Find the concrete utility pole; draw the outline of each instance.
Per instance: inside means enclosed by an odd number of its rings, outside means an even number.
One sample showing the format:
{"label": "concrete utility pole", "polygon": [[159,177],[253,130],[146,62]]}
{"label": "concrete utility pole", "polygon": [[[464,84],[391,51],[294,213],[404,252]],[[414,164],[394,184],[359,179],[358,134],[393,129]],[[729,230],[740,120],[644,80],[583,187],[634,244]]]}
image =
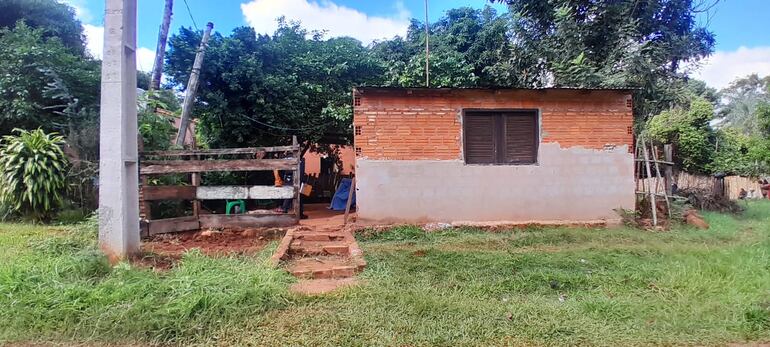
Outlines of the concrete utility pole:
{"label": "concrete utility pole", "polygon": [[196,55],[187,88],[182,111],[181,119],[176,141],[176,146],[183,146],[184,144],[186,133],[189,126],[193,104],[195,99],[199,82],[199,77],[204,55],[213,25],[213,23],[208,22]]}
{"label": "concrete utility pole", "polygon": [[162,74],[165,52],[169,28],[172,14],[173,0],[166,0],[165,3],[163,19],[159,31],[159,33],[153,70],[151,82],[148,90],[158,90],[160,86],[160,82]]}
{"label": "concrete utility pole", "polygon": [[99,245],[112,262],[125,258],[138,250],[140,238],[139,230],[138,195],[136,82],[136,0],[105,0],[104,33],[104,45],[101,80],[100,148],[99,207]]}

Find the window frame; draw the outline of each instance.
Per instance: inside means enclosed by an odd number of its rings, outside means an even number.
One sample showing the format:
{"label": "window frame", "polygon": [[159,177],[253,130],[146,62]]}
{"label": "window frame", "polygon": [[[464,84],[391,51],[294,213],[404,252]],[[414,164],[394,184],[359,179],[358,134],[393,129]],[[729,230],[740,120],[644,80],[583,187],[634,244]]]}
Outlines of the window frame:
{"label": "window frame", "polygon": [[[541,141],[542,125],[542,116],[540,108],[466,108],[461,110],[461,125],[462,147],[462,155],[464,165],[482,166],[539,166],[539,146]],[[504,162],[484,163],[468,163],[466,147],[467,149],[466,117],[474,117],[468,113],[487,113],[491,115],[509,113],[515,112],[533,112],[535,117],[534,152],[534,162],[530,163],[508,163]],[[493,132],[499,132],[501,129],[505,135],[505,122],[499,125],[500,129]],[[504,146],[505,136],[501,137]],[[495,144],[496,147],[501,144]]]}

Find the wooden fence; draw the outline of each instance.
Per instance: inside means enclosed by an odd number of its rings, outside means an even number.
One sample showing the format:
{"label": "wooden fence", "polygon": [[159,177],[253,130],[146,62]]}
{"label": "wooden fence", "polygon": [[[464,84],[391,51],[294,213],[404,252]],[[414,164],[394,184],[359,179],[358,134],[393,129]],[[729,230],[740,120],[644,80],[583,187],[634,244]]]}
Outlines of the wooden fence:
{"label": "wooden fence", "polygon": [[[140,163],[140,174],[142,185],[140,193],[140,209],[145,220],[142,232],[144,236],[150,236],[155,234],[220,227],[231,228],[240,228],[262,226],[284,226],[296,224],[300,216],[299,204],[300,182],[300,148],[295,137],[292,146],[199,150],[189,150],[142,152]],[[272,170],[293,171],[293,185],[279,187],[268,185],[201,186],[200,174],[204,172],[217,172],[274,171]],[[249,199],[294,199],[293,212],[286,214],[266,210],[256,213],[230,214],[201,214],[200,200],[245,200]],[[193,202],[193,215],[153,220],[150,217],[149,202],[161,200],[188,200]],[[158,186],[147,186],[148,176],[190,173],[190,185]],[[265,159],[269,152],[271,159]]]}
{"label": "wooden fence", "polygon": [[[757,182],[758,178],[745,177],[741,176],[726,176],[724,179],[725,193],[729,198],[734,200],[738,198],[741,188],[750,193],[753,188],[755,197],[761,198],[761,193],[760,186]],[[679,189],[693,188],[708,189],[713,189],[716,179],[710,176],[695,175],[683,172],[675,176],[675,181]],[[654,179],[647,178],[640,180],[638,184],[646,188],[650,179],[654,189],[655,187]],[[661,184],[658,185],[656,192],[662,194],[664,189],[663,180],[660,180]]]}

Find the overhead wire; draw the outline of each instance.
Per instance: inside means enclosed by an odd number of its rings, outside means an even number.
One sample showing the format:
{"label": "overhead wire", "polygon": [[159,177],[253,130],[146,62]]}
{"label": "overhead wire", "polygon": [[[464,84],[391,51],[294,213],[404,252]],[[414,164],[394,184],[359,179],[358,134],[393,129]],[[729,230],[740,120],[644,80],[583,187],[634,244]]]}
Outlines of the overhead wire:
{"label": "overhead wire", "polygon": [[277,126],[266,123],[258,120],[246,115],[239,115],[258,124],[271,128],[279,130],[290,131],[302,131],[316,129],[326,125],[324,124],[317,124],[312,126],[297,128],[293,128]]}
{"label": "overhead wire", "polygon": [[187,0],[183,0],[189,16],[196,30],[200,30],[198,27],[196,22],[195,21],[194,16],[193,16],[188,3]]}

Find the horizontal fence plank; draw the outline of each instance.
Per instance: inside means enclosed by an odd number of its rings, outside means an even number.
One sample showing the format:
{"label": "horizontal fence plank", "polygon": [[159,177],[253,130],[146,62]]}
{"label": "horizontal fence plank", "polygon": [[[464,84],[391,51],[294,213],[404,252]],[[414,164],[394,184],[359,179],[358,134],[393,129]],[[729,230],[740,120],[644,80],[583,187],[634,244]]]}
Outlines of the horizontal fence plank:
{"label": "horizontal fence plank", "polygon": [[197,189],[196,199],[201,200],[212,200],[235,199],[249,199],[249,186],[202,186]]}
{"label": "horizontal fence plank", "polygon": [[211,200],[234,199],[286,199],[294,197],[294,187],[290,186],[281,187],[267,186],[260,186],[204,186],[198,187],[196,197],[199,200]]}
{"label": "horizontal fence plank", "polygon": [[148,175],[159,174],[182,173],[208,172],[221,171],[257,171],[280,170],[293,170],[299,162],[296,158],[290,159],[247,159],[225,160],[177,160],[155,161],[141,161],[140,174]]}
{"label": "horizontal fence plank", "polygon": [[284,186],[280,187],[270,186],[253,186],[249,188],[249,199],[286,199],[293,198],[295,194],[295,187],[291,186]]}
{"label": "horizontal fence plank", "polygon": [[283,214],[269,213],[267,214],[243,214],[233,215],[211,214],[203,214],[199,216],[200,226],[201,229],[214,228],[231,228],[268,227],[274,227],[289,226],[297,224],[297,220],[293,214]]}
{"label": "horizontal fence plank", "polygon": [[[741,188],[747,191],[748,198],[761,198],[761,188],[755,177],[733,176],[724,176],[725,193],[729,199],[734,200],[739,198]],[[690,174],[685,172],[680,172],[675,178],[675,182],[679,190],[686,189],[703,189],[711,191],[715,185],[715,178],[711,176],[706,176]],[[663,179],[659,177],[659,183],[656,187],[654,177],[638,179],[638,187],[645,188],[641,190],[647,190],[649,181],[657,193],[662,193],[665,189],[665,183]]]}
{"label": "horizontal fence plank", "polygon": [[201,229],[198,217],[192,216],[185,216],[187,217],[167,218],[168,219],[151,220],[148,222],[149,228],[149,236],[158,234],[176,232]]}
{"label": "horizontal fence plank", "polygon": [[164,156],[168,157],[197,156],[226,155],[245,154],[255,154],[261,152],[281,152],[296,151],[300,150],[299,146],[290,146],[253,147],[249,148],[230,148],[218,149],[196,150],[180,150],[158,151],[149,151],[141,152],[140,155],[145,156]]}
{"label": "horizontal fence plank", "polygon": [[142,188],[143,192],[143,198],[145,201],[164,200],[191,200],[195,199],[196,193],[196,187],[192,186],[145,186]]}

